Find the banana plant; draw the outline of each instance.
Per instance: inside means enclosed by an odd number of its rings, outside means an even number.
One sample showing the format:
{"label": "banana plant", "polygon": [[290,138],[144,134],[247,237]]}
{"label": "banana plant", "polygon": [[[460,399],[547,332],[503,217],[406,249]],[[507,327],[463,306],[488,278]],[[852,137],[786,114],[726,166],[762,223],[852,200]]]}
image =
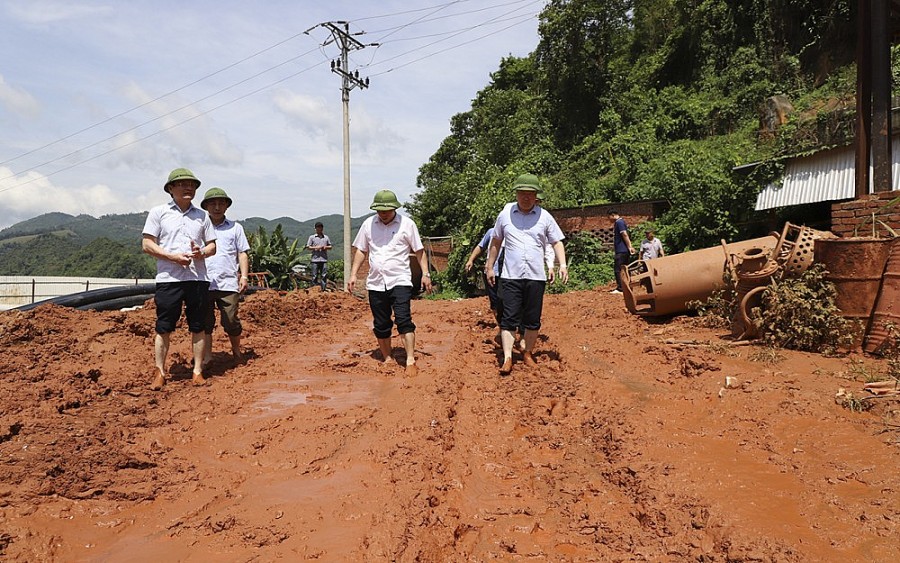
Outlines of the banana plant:
{"label": "banana plant", "polygon": [[296,288],[292,274],[292,268],[301,262],[301,248],[299,248],[299,238],[290,243],[283,233],[282,226],[279,222],[269,237],[263,226],[259,226],[256,234],[249,234],[248,239],[250,247],[251,269],[255,272],[265,272],[269,287],[277,289],[288,290]]}

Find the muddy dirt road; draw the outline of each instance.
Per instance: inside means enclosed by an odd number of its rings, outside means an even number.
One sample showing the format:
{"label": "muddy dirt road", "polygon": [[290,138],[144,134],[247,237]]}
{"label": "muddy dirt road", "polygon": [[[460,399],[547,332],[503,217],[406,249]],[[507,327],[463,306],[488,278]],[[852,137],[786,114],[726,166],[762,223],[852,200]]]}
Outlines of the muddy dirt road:
{"label": "muddy dirt road", "polygon": [[[862,397],[863,380],[885,369],[884,361],[856,355],[835,357],[727,346],[722,334],[683,317],[651,323],[627,314],[619,297],[599,290],[547,296],[536,370],[517,363],[511,377],[499,378],[494,326],[484,299],[414,302],[422,371],[407,379],[399,363],[377,363],[367,304],[345,293],[256,293],[244,302],[246,363],[232,366],[225,337],[218,332],[209,386],[190,385],[189,338],[183,328],[173,337],[174,379],[159,393],[146,389],[152,377],[153,310],[100,313],[49,307],[0,315],[0,559],[12,561],[831,561],[900,561],[900,403],[880,398],[868,412],[854,412],[834,402],[840,388]],[[712,342],[713,346],[682,346],[665,341]]]}

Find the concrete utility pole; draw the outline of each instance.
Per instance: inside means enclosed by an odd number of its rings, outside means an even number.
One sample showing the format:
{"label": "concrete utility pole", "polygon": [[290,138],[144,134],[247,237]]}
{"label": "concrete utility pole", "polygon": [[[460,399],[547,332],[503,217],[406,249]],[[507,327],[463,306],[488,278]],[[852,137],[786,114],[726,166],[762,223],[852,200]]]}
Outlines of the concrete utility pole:
{"label": "concrete utility pole", "polygon": [[343,176],[344,198],[343,235],[344,287],[346,291],[350,275],[352,262],[351,253],[351,209],[350,186],[350,151],[349,128],[349,94],[354,87],[369,88],[369,78],[361,79],[358,70],[350,73],[348,57],[350,51],[362,49],[368,46],[377,46],[376,43],[366,45],[354,38],[349,31],[349,22],[343,21],[321,23],[306,31],[307,35],[314,27],[324,27],[331,32],[331,39],[323,43],[323,47],[333,42],[339,46],[341,50],[340,58],[331,61],[331,70],[342,77],[343,133]]}

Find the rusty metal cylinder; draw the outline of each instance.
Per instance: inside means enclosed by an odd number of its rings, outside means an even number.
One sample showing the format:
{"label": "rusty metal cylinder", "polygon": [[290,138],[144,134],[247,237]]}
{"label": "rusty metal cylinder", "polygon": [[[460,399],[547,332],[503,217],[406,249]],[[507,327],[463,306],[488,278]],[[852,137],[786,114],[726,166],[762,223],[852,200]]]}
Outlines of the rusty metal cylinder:
{"label": "rusty metal cylinder", "polygon": [[873,310],[892,241],[890,239],[854,238],[816,239],[814,250],[815,262],[823,264],[827,271],[825,279],[833,283],[836,289],[836,304],[845,318],[868,322]]}
{"label": "rusty metal cylinder", "polygon": [[890,336],[887,325],[892,324],[900,330],[900,238],[894,238],[884,271],[881,286],[875,304],[870,323],[863,342],[863,349],[869,353],[880,353]]}
{"label": "rusty metal cylinder", "polygon": [[716,290],[725,287],[724,274],[731,255],[739,255],[751,249],[768,249],[758,252],[763,255],[774,250],[780,239],[773,235],[754,239],[727,244],[720,246],[670,255],[646,261],[639,260],[626,269],[623,292],[626,306],[632,313],[643,316],[657,316],[681,313],[689,310],[688,303],[694,301],[705,302]]}

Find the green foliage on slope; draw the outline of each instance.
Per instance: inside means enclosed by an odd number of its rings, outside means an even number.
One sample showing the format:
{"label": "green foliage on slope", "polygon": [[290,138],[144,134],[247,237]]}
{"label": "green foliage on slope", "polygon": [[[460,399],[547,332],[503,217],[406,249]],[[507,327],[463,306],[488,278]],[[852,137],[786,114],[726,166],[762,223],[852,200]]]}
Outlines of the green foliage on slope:
{"label": "green foliage on slope", "polygon": [[[798,147],[797,134],[832,108],[821,100],[852,97],[853,82],[846,79],[855,51],[855,3],[848,0],[800,0],[790,3],[759,0],[550,0],[540,14],[540,40],[531,56],[503,58],[487,86],[476,95],[470,110],[452,117],[450,134],[418,173],[419,192],[408,207],[425,235],[454,235],[460,243],[451,258],[447,281],[465,289],[471,282],[460,269],[472,247],[492,223],[503,204],[513,200],[512,180],[523,171],[538,174],[544,182],[548,209],[633,200],[666,200],[671,208],[656,220],[658,233],[673,252],[717,245],[720,239],[749,238],[762,228],[752,210],[757,192],[778,173],[777,165],[760,167],[754,175],[735,172],[735,166],[769,159]],[[785,94],[798,108],[784,131],[793,131],[793,137],[759,136],[760,116],[767,97]],[[602,264],[599,254],[592,263]]]}

